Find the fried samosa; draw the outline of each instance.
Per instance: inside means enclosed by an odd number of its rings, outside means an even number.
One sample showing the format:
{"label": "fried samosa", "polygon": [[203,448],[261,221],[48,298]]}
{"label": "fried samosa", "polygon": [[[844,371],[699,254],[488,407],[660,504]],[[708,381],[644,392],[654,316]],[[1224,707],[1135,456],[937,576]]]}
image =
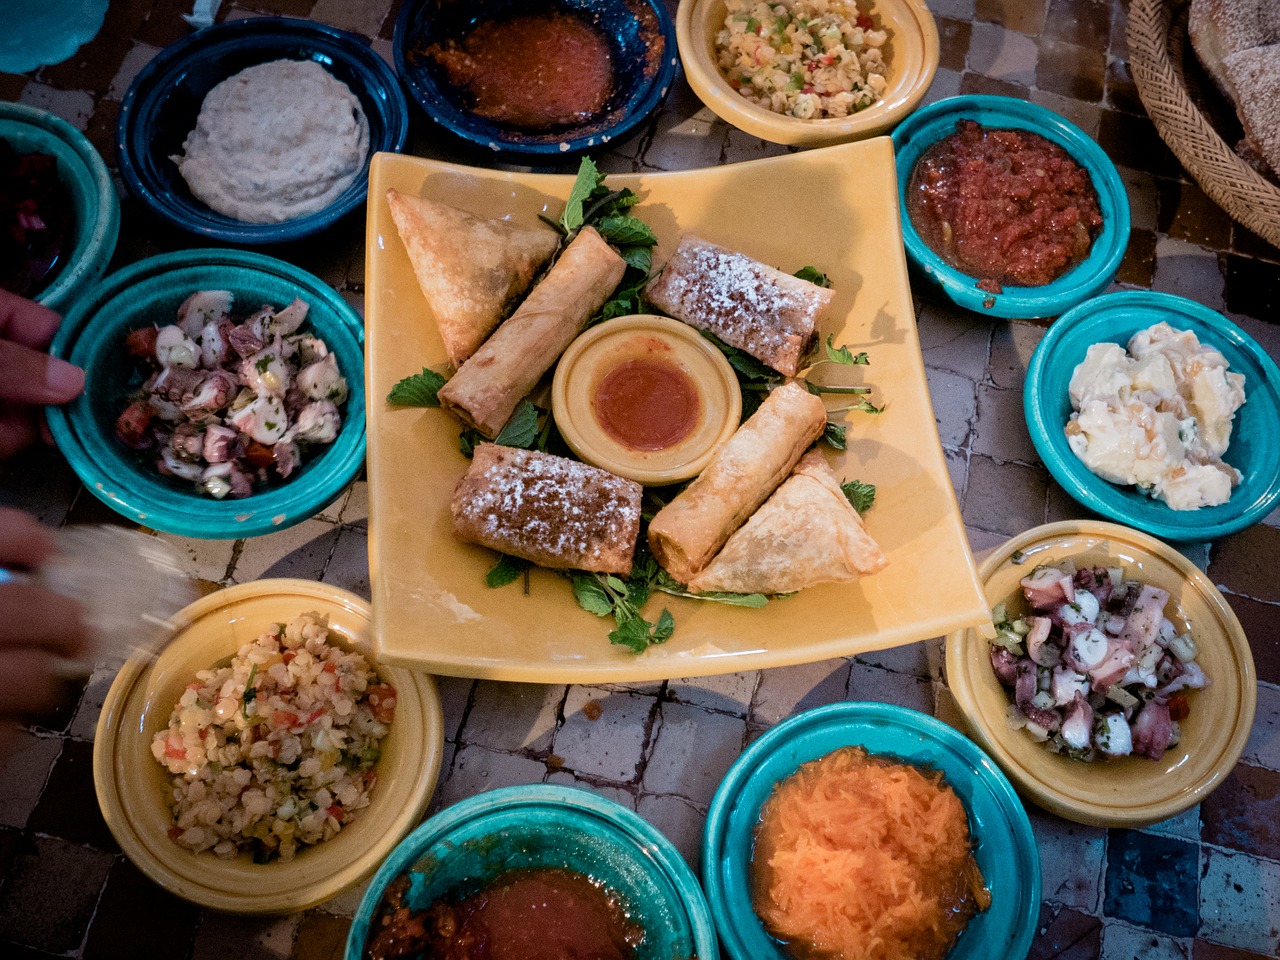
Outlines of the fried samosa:
{"label": "fried samosa", "polygon": [[524,228],[502,220],[483,218],[455,207],[402,193],[391,187],[386,193],[391,215],[408,253],[418,283],[436,321],[449,362],[456,368],[472,355],[502,321],[517,298],[524,293],[558,247],[559,237],[549,228]]}
{"label": "fried samosa", "polygon": [[819,451],[811,450],[799,461],[791,475],[727,542],[717,556],[687,584],[691,591],[776,594],[792,593],[820,583],[850,581],[878,571],[886,565],[885,557],[841,489],[837,478]]}

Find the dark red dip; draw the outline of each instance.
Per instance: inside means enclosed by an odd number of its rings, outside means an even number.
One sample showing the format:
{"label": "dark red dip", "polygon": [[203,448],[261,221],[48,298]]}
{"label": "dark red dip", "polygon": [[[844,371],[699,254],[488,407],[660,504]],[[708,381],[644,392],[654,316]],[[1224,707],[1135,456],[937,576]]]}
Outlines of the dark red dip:
{"label": "dark red dip", "polygon": [[463,38],[431,46],[426,52],[443,70],[451,85],[469,94],[473,112],[486,119],[524,129],[540,131],[582,123],[603,109],[613,89],[613,71],[610,47],[605,37],[582,17],[558,10],[482,22]]}
{"label": "dark red dip", "polygon": [[26,297],[34,297],[47,287],[61,269],[73,246],[75,221],[70,196],[59,178],[56,156],[40,153],[19,154],[7,141],[0,139],[0,287]]}
{"label": "dark red dip", "polygon": [[668,448],[678,443],[690,434],[697,424],[700,412],[700,399],[696,386],[687,372],[676,364],[657,357],[638,357],[626,361],[613,368],[601,379],[592,398],[592,408],[601,427],[612,439],[631,450],[654,451]]}
{"label": "dark red dip", "polygon": [[441,960],[563,960],[570,957],[582,960],[631,960],[644,936],[644,930],[628,918],[622,904],[609,891],[580,872],[556,868],[508,870],[476,893],[457,901],[442,900],[421,911],[411,911],[403,902],[410,883],[407,876],[398,877],[389,887],[380,911],[371,928],[365,951],[365,960],[389,960],[418,956]]}
{"label": "dark red dip", "polygon": [[1097,195],[1088,173],[1062,147],[1033,132],[1009,129],[985,129],[973,120],[960,120],[956,132],[926,149],[912,172],[907,199],[908,216],[923,241],[952,266],[978,278],[977,288],[999,294],[1005,285],[1040,286],[1051,282],[1087,256],[1091,244],[1103,223]]}

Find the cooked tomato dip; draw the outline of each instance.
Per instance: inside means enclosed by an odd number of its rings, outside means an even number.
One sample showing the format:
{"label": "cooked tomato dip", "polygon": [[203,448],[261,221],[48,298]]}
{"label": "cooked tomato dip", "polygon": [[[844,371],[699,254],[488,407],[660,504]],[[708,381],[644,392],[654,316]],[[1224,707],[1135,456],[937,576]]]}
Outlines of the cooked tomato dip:
{"label": "cooked tomato dip", "polygon": [[68,194],[58,177],[57,160],[53,155],[36,152],[19,154],[8,141],[0,139],[0,287],[23,296],[32,297],[44,290],[60,269],[74,242],[74,216]]}
{"label": "cooked tomato dip", "polygon": [[956,132],[928,148],[912,170],[907,201],[909,219],[926,244],[951,265],[978,278],[977,288],[992,293],[1002,293],[1003,285],[1042,286],[1053,281],[1087,256],[1091,243],[1103,224],[1097,194],[1087,173],[1062,147],[1033,132],[1010,129],[986,129],[973,120],[960,120]]}
{"label": "cooked tomato dip", "polygon": [[443,899],[418,912],[405,903],[410,884],[408,876],[398,877],[388,888],[380,913],[372,926],[365,952],[366,960],[391,960],[422,955],[437,960],[562,960],[571,956],[598,960],[631,960],[644,938],[644,930],[629,919],[624,905],[605,887],[580,872],[557,868],[511,869],[464,899]]}
{"label": "cooked tomato dip", "polygon": [[698,423],[700,400],[697,388],[688,374],[678,365],[656,357],[636,357],[620,364],[605,374],[597,386],[592,401],[592,409],[603,430],[617,442],[632,450],[651,451],[667,449],[687,437]]}
{"label": "cooked tomato dip", "polygon": [[425,53],[442,68],[450,84],[470,95],[473,113],[492,121],[530,130],[544,130],[571,125],[589,119],[604,107],[613,89],[613,71],[610,47],[605,37],[582,18],[560,10],[482,22],[463,39],[430,46]]}

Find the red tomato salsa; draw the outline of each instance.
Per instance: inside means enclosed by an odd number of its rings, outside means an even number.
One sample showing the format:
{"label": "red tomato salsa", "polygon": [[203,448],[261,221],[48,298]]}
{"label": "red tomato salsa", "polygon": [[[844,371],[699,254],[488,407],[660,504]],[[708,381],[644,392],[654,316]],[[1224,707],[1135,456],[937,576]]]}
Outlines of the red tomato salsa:
{"label": "red tomato salsa", "polygon": [[443,960],[561,960],[578,957],[596,960],[631,960],[644,937],[644,929],[629,919],[627,909],[607,888],[583,874],[560,868],[518,868],[499,875],[485,887],[463,900],[440,900],[423,911],[412,911],[405,903],[409,882],[405,875],[391,883],[376,921],[371,926],[365,950],[365,960],[393,960],[422,956]]}
{"label": "red tomato salsa", "polygon": [[683,440],[697,426],[700,410],[700,400],[696,386],[685,370],[674,364],[654,357],[637,357],[619,364],[602,377],[592,399],[592,408],[602,429],[616,441],[631,450],[652,451],[667,449]]}
{"label": "red tomato salsa", "polygon": [[1090,175],[1062,147],[1031,131],[1008,129],[986,129],[973,120],[960,120],[956,132],[928,148],[912,170],[907,203],[909,218],[925,243],[954,267],[979,278],[977,288],[997,294],[1005,285],[1040,286],[1050,283],[1087,256],[1090,245],[1104,223]]}
{"label": "red tomato salsa", "polygon": [[452,85],[467,92],[474,101],[473,112],[486,119],[530,130],[547,130],[588,120],[605,106],[613,88],[612,59],[608,41],[585,20],[567,12],[551,11],[482,22],[462,40],[433,46],[425,52],[442,68]]}

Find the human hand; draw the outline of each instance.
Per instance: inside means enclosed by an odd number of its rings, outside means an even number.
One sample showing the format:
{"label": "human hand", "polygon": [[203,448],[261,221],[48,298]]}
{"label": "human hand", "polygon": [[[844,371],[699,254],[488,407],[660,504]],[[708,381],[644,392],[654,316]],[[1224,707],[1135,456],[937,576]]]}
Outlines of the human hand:
{"label": "human hand", "polygon": [[84,388],[84,372],[79,367],[49,355],[46,351],[60,322],[57,312],[0,288],[0,459],[8,458],[43,437],[47,443],[50,439],[41,409],[41,405],[65,403],[79,395]]}
{"label": "human hand", "polygon": [[[56,704],[60,684],[55,664],[58,658],[74,658],[86,653],[90,636],[77,603],[34,582],[0,582],[0,671],[5,679],[6,694],[0,698],[0,746],[20,719]],[[54,540],[38,521],[19,510],[0,507],[0,566],[33,572],[53,554]]]}

